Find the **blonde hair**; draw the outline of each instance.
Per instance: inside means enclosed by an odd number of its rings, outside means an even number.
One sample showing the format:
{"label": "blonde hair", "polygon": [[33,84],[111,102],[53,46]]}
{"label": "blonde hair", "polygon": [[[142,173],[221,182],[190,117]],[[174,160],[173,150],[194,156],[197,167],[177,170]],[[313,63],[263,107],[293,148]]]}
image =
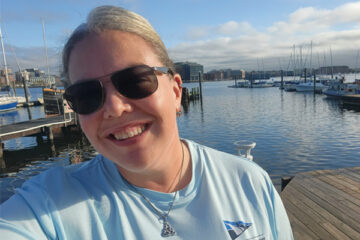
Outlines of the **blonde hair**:
{"label": "blonde hair", "polygon": [[62,56],[63,68],[63,75],[67,83],[70,83],[68,72],[69,58],[72,51],[76,44],[92,33],[100,33],[106,30],[118,30],[135,34],[143,39],[151,45],[155,53],[163,64],[174,72],[176,71],[173,62],[169,57],[165,46],[160,37],[151,25],[145,18],[134,12],[119,7],[111,6],[101,6],[93,9],[89,14],[86,22],[78,26],[70,36],[64,47]]}

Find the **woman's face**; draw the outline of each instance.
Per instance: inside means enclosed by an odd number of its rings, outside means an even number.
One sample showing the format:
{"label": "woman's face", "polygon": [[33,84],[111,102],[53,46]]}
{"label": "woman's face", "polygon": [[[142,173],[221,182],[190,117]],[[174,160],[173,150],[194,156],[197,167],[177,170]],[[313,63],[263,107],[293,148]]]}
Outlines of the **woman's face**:
{"label": "woman's face", "polygon": [[[176,119],[176,111],[180,109],[181,99],[181,78],[177,74],[173,77],[166,74],[157,74],[158,82],[158,89],[151,95],[145,98],[137,100],[126,98],[116,91],[108,76],[101,79],[106,93],[105,104],[97,111],[88,115],[80,115],[80,121],[82,129],[95,149],[109,159],[116,163],[120,171],[131,172],[139,172],[149,170],[160,170],[166,166],[166,156],[171,156],[172,149],[179,140]],[[163,66],[149,45],[141,38],[136,35],[119,31],[111,30],[96,34],[92,34],[76,44],[70,55],[69,64],[69,76],[72,84],[85,79],[98,78],[107,74],[133,66],[145,64],[151,67]]]}

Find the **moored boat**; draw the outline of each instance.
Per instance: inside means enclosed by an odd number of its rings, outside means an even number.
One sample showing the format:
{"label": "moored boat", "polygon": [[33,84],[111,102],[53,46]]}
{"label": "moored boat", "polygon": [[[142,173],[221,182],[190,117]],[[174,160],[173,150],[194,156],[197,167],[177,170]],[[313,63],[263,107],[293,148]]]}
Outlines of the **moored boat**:
{"label": "moored boat", "polygon": [[10,84],[8,74],[6,59],[4,46],[1,28],[0,26],[0,39],[2,51],[4,65],[6,84],[5,90],[8,91],[8,95],[1,95],[0,98],[0,111],[6,111],[10,110],[15,109],[18,103],[18,100],[16,96],[10,96]]}
{"label": "moored boat", "polygon": [[11,110],[16,109],[18,102],[16,98],[17,97],[6,96],[2,96],[4,95],[0,96],[0,111],[7,111]]}
{"label": "moored boat", "polygon": [[296,91],[299,92],[315,92],[313,91],[320,93],[327,88],[329,87],[323,84],[319,81],[316,81],[315,87],[313,81],[308,81],[310,82],[305,82],[299,83],[296,87]]}
{"label": "moored boat", "polygon": [[64,105],[63,95],[65,91],[61,89],[49,88],[44,88],[43,91],[43,98],[45,114],[63,114],[64,112],[64,108],[63,103]]}
{"label": "moored boat", "polygon": [[251,87],[254,88],[266,88],[275,86],[273,84],[273,83],[266,80],[256,80],[252,83]]}
{"label": "moored boat", "polygon": [[341,97],[341,100],[343,104],[355,105],[360,106],[360,92],[357,94],[351,94],[345,95]]}

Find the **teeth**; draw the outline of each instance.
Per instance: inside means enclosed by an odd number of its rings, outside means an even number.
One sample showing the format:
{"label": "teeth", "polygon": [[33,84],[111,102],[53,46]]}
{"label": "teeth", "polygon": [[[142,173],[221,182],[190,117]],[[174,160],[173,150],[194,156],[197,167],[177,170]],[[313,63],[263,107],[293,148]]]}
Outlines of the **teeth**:
{"label": "teeth", "polygon": [[114,138],[118,140],[122,140],[136,136],[142,133],[145,129],[145,125],[141,125],[143,126],[133,127],[129,128],[124,130],[125,131],[115,133],[113,134]]}

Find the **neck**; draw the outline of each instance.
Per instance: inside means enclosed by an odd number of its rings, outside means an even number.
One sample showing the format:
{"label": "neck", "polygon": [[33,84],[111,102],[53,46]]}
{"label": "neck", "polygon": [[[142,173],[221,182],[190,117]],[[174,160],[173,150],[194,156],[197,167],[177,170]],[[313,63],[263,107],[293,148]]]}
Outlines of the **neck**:
{"label": "neck", "polygon": [[154,168],[135,173],[133,172],[124,171],[124,169],[119,169],[122,176],[132,185],[153,190],[161,192],[175,192],[185,187],[191,180],[192,170],[189,151],[186,144],[180,141],[174,142],[176,143],[161,155],[166,156],[166,161],[159,161],[157,162],[162,163],[161,166],[155,166]]}

